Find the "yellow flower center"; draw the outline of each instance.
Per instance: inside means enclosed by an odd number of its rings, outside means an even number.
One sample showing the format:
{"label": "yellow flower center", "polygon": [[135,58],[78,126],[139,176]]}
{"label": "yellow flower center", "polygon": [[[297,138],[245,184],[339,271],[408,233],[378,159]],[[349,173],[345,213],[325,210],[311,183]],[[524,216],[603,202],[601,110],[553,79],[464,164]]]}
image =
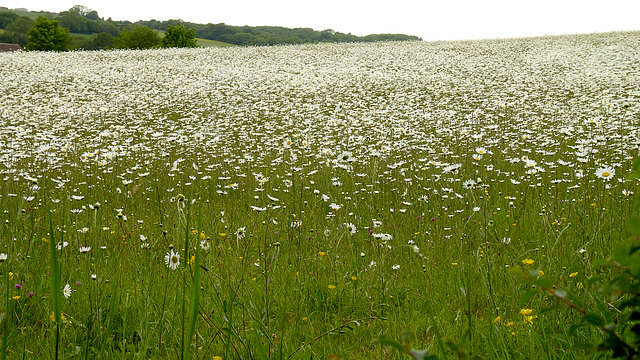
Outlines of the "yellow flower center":
{"label": "yellow flower center", "polygon": [[175,255],[171,257],[171,262],[175,264],[176,263],[179,261],[177,255],[176,257]]}
{"label": "yellow flower center", "polygon": [[605,172],[602,173],[602,176],[605,177],[609,177],[610,175],[610,173],[605,171]]}

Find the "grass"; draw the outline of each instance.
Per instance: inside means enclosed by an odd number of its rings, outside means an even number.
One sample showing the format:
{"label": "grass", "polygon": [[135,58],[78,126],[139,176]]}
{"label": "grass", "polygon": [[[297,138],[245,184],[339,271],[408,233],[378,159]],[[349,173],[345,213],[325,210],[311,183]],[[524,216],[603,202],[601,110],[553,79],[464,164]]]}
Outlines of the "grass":
{"label": "grass", "polygon": [[54,17],[54,15],[50,13],[44,12],[30,11],[26,11],[10,9],[0,9],[0,12],[5,12],[3,11],[12,12],[17,14],[20,16],[25,16],[30,18],[34,20],[39,16],[44,16],[50,19],[50,18]]}
{"label": "grass", "polygon": [[[296,359],[342,357],[346,359],[401,358],[395,350],[371,341],[379,337],[402,339],[412,347],[452,358],[458,355],[445,344],[454,342],[458,352],[488,358],[584,358],[574,344],[595,342],[601,335],[586,328],[568,329],[580,316],[555,304],[509,270],[520,267],[578,294],[587,306],[598,293],[590,287],[592,277],[611,275],[591,264],[610,255],[614,245],[622,242],[638,182],[623,181],[637,152],[638,91],[635,70],[639,32],[491,41],[434,43],[326,44],[267,48],[171,49],[140,51],[0,54],[0,75],[8,80],[0,87],[2,123],[0,252],[4,253],[1,309],[7,358],[149,358]],[[57,352],[55,328],[60,328]],[[73,292],[62,295],[67,283]]]}
{"label": "grass", "polygon": [[198,38],[195,40],[197,41],[197,45],[201,47],[231,47],[235,46],[235,45],[218,41],[206,39]]}

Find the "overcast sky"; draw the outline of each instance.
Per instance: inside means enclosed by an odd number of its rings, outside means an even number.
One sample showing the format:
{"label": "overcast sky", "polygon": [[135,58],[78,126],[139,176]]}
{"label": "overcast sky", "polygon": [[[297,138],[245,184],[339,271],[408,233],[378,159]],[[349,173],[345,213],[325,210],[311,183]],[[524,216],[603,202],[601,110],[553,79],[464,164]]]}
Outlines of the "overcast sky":
{"label": "overcast sky", "polygon": [[66,10],[75,5],[83,5],[98,12],[101,17],[128,21],[180,19],[196,23],[225,23],[229,25],[308,27],[318,30],[331,29],[360,36],[375,33],[400,33],[419,36],[424,40],[445,40],[499,38],[562,34],[587,33],[626,30],[640,30],[640,0],[577,1],[571,0],[456,0],[424,1],[394,0],[383,1],[373,0],[324,0],[320,1],[288,0],[244,0],[208,1],[184,0],[172,1],[162,0],[148,1],[126,0],[0,0],[0,6],[57,12]]}

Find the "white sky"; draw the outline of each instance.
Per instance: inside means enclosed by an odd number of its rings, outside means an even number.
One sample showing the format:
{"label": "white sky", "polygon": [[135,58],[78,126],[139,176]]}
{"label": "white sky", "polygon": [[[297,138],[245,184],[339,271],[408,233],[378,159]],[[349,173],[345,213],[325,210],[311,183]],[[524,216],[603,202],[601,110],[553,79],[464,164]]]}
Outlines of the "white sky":
{"label": "white sky", "polygon": [[180,19],[196,23],[224,23],[230,25],[308,27],[317,30],[331,29],[360,36],[375,33],[399,33],[418,36],[425,40],[443,40],[500,38],[545,35],[585,33],[627,30],[640,30],[640,0],[609,0],[605,1],[577,0],[425,0],[421,1],[399,0],[326,0],[309,2],[302,0],[185,0],[173,1],[163,0],[147,1],[125,0],[0,0],[0,6],[57,12],[66,10],[75,5],[83,5],[98,12],[101,17],[128,21]]}

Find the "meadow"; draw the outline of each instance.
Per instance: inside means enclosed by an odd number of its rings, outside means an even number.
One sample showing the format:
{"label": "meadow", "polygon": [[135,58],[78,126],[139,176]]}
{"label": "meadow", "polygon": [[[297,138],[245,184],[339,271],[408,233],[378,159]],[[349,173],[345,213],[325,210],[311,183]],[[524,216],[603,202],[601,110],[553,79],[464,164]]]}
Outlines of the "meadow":
{"label": "meadow", "polygon": [[612,275],[593,263],[611,256],[614,246],[625,240],[639,181],[627,179],[640,144],[640,32],[615,33],[500,40],[445,42],[412,42],[53,53],[27,52],[0,54],[0,205],[1,211],[0,246],[2,345],[8,359],[161,359],[397,359],[410,357],[373,341],[382,337],[403,341],[409,348],[428,349],[442,358],[472,356],[509,359],[580,359],[590,355],[574,345],[597,342],[603,334],[591,327],[571,328],[581,315],[537,290],[534,283],[512,273],[515,268],[545,279],[592,304],[599,293],[590,286],[592,277]]}

